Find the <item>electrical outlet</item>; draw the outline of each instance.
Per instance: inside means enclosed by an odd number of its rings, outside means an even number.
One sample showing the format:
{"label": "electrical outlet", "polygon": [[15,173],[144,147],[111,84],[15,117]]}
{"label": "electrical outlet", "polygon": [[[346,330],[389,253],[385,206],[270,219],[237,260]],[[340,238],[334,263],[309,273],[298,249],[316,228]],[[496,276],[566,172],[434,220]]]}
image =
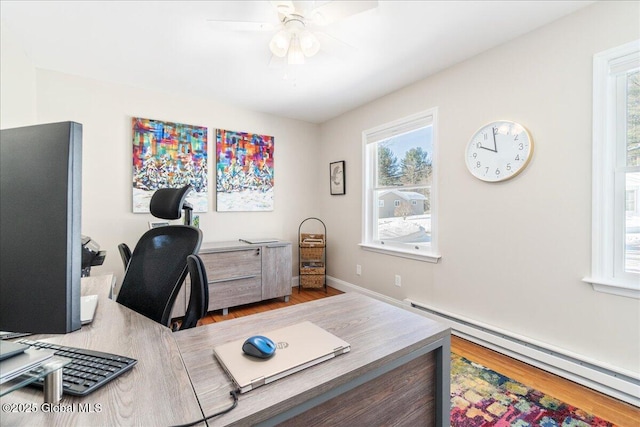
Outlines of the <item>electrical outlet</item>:
{"label": "electrical outlet", "polygon": [[401,285],[401,276],[397,274],[395,276],[395,286],[396,286],[400,287]]}
{"label": "electrical outlet", "polygon": [[356,275],[361,276],[362,272],[361,265],[357,264],[356,267]]}

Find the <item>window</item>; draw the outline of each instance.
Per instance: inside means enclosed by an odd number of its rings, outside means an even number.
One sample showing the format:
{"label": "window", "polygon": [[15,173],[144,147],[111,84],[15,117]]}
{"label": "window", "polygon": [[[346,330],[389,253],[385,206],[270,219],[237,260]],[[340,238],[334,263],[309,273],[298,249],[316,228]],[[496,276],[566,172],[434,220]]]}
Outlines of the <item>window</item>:
{"label": "window", "polygon": [[368,250],[432,262],[437,262],[440,256],[437,252],[436,208],[437,204],[435,195],[436,159],[435,155],[436,139],[436,109],[432,109],[363,132],[364,190],[362,247]]}
{"label": "window", "polygon": [[637,212],[638,207],[637,198],[638,189],[637,186],[631,190],[626,190],[626,197],[625,210],[628,212]]}
{"label": "window", "polygon": [[583,280],[593,284],[595,290],[631,297],[640,298],[640,208],[638,202],[638,192],[640,188],[640,40],[594,55],[593,202],[592,276]]}

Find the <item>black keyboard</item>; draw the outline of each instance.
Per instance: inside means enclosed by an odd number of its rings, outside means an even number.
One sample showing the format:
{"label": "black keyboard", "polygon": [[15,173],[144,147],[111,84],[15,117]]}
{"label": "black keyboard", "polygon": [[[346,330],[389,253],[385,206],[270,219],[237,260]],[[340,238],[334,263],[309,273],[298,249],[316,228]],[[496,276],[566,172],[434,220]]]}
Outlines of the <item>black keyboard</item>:
{"label": "black keyboard", "polygon": [[[49,343],[23,339],[16,342],[42,349],[53,350],[55,355],[71,359],[73,361],[63,368],[63,393],[75,396],[85,396],[104,385],[113,379],[132,368],[137,363],[135,359],[108,353],[92,350],[61,346]],[[42,387],[45,379],[41,379],[33,384]]]}

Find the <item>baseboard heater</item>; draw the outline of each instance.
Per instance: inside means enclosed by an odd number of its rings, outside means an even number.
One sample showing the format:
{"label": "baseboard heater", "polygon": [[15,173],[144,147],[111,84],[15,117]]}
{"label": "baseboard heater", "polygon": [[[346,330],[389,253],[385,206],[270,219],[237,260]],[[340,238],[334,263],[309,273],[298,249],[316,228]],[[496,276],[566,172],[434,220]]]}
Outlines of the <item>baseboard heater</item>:
{"label": "baseboard heater", "polygon": [[452,333],[455,335],[542,369],[636,406],[640,406],[640,376],[631,371],[624,371],[597,361],[589,360],[578,355],[523,337],[510,333],[506,331],[430,307],[425,304],[406,298],[403,303],[424,313],[429,317],[447,324],[452,328]]}

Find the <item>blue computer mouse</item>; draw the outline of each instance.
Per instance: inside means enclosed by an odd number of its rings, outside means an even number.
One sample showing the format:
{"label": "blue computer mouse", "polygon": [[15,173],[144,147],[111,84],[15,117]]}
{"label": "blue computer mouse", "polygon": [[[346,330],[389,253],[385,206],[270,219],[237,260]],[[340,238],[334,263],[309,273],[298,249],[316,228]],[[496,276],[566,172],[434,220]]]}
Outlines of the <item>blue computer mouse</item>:
{"label": "blue computer mouse", "polygon": [[276,348],[276,344],[270,339],[264,336],[257,335],[248,338],[243,344],[242,349],[244,353],[251,356],[260,358],[265,359],[272,357],[274,355]]}

